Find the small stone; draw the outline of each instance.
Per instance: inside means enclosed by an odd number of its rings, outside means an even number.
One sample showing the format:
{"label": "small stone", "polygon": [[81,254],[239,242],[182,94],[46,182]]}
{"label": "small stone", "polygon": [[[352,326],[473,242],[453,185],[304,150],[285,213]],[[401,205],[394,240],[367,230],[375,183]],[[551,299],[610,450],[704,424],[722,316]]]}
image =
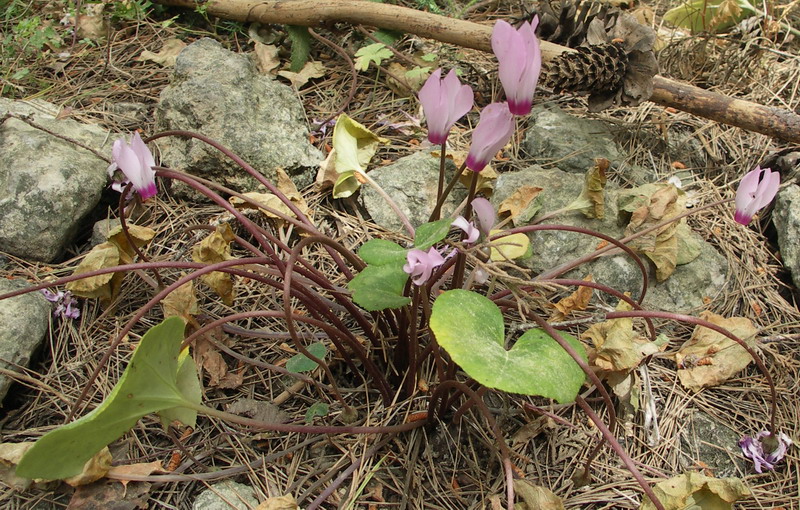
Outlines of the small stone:
{"label": "small stone", "polygon": [[715,478],[725,478],[739,475],[747,469],[738,444],[740,438],[738,434],[708,414],[698,410],[685,412],[690,413],[680,434],[680,441],[681,453],[679,461],[683,469],[688,470],[704,467],[711,470]]}
{"label": "small stone", "polygon": [[192,510],[249,510],[258,506],[258,502],[255,496],[254,490],[250,486],[227,480],[222,482],[212,485],[197,496],[192,506]]}
{"label": "small stone", "polygon": [[773,220],[776,225],[778,244],[784,265],[789,271],[796,287],[800,287],[800,185],[790,185],[778,193],[773,213]]}

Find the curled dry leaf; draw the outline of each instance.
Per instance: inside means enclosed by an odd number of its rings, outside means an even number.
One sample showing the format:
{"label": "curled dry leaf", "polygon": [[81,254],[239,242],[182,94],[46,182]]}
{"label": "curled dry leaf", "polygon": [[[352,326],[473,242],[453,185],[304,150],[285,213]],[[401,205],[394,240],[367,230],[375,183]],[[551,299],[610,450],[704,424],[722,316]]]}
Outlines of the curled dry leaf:
{"label": "curled dry leaf", "polygon": [[[235,237],[229,224],[223,222],[214,232],[210,234],[193,248],[192,259],[196,262],[211,264],[232,259],[230,243]],[[201,281],[210,287],[222,298],[223,302],[229,306],[233,304],[233,280],[232,275],[217,271],[201,276]]]}
{"label": "curled dry leaf", "polygon": [[282,496],[269,498],[258,505],[255,510],[298,510],[300,508],[295,499],[292,495],[286,495]]}
{"label": "curled dry leaf", "polygon": [[[586,286],[579,286],[573,293],[554,304],[555,312],[550,316],[550,321],[562,321],[574,311],[584,310],[587,308],[593,294],[593,288]],[[592,274],[585,276],[584,281],[592,282]]]}
{"label": "curled dry leaf", "polygon": [[161,461],[157,460],[149,463],[139,463],[115,466],[111,467],[106,474],[107,478],[119,481],[124,485],[131,481],[131,477],[138,477],[147,476],[156,473],[167,473]]}
{"label": "curled dry leaf", "polygon": [[536,485],[524,479],[513,479],[514,490],[519,498],[526,504],[529,510],[565,510],[563,501],[547,488]]}
{"label": "curled dry leaf", "polygon": [[[119,226],[110,230],[107,237],[107,242],[99,244],[90,250],[72,274],[77,275],[100,269],[112,267],[122,264],[128,264],[133,262],[136,255],[121,227]],[[116,297],[124,277],[124,273],[108,273],[74,281],[67,284],[65,288],[77,296],[87,298],[99,298],[105,306]],[[140,248],[149,242],[156,235],[154,230],[132,224],[127,224],[128,230],[134,244]]]}
{"label": "curled dry leaf", "polygon": [[256,65],[261,73],[267,74],[280,65],[280,60],[278,55],[279,51],[277,47],[273,45],[269,45],[258,41],[254,41],[254,54],[256,61]]}
{"label": "curled dry leaf", "polygon": [[280,71],[276,74],[289,80],[293,86],[299,89],[311,79],[325,76],[326,71],[324,65],[318,61],[312,61],[305,64],[299,73],[288,71]]}
{"label": "curled dry leaf", "polygon": [[106,446],[85,463],[82,472],[75,476],[64,479],[66,483],[74,487],[89,484],[105,476],[108,471],[111,468],[112,456],[107,446]]}
{"label": "curled dry leaf", "polygon": [[[720,479],[706,476],[698,472],[688,472],[658,483],[653,488],[655,494],[667,510],[680,510],[692,508],[699,508],[705,510],[731,510],[733,503],[751,494],[740,478],[728,478]],[[645,496],[639,510],[655,510],[655,505]]]}
{"label": "curled dry leaf", "polygon": [[25,478],[16,475],[16,466],[20,460],[27,451],[35,442],[22,442],[20,443],[0,443],[0,481],[12,488],[19,490],[25,490],[31,485],[32,480]]}
{"label": "curled dry leaf", "polygon": [[[660,350],[659,344],[650,341],[635,332],[633,328],[633,318],[620,318],[594,324],[581,335],[581,339],[591,339],[595,350],[589,349],[589,363],[607,372],[627,372],[638,366],[643,358]],[[616,308],[617,311],[628,311],[632,309],[626,302],[620,301]]]}
{"label": "curled dry leaf", "polygon": [[[735,375],[752,362],[752,358],[742,346],[722,334],[701,326],[696,326],[691,338],[683,344],[676,355],[678,366],[678,377],[682,385],[691,390],[697,392],[703,388],[719,385]],[[700,314],[701,318],[726,329],[743,340],[751,347],[755,347],[755,337],[757,330],[749,319],[738,317],[726,318],[707,311]]]}
{"label": "curled dry leaf", "polygon": [[541,207],[541,203],[536,199],[544,188],[524,185],[520,187],[499,205],[497,213],[498,218],[503,219],[511,216],[512,222],[515,226],[527,223],[538,211]]}
{"label": "curled dry leaf", "polygon": [[140,56],[134,59],[138,61],[152,61],[164,67],[174,67],[178,54],[187,46],[185,42],[175,38],[172,38],[165,41],[158,53],[154,53],[148,50],[143,51]]}
{"label": "curled dry leaf", "polygon": [[172,316],[180,316],[186,323],[190,322],[191,318],[199,313],[198,301],[194,288],[194,281],[190,280],[173,291],[162,300],[161,303],[165,318]]}

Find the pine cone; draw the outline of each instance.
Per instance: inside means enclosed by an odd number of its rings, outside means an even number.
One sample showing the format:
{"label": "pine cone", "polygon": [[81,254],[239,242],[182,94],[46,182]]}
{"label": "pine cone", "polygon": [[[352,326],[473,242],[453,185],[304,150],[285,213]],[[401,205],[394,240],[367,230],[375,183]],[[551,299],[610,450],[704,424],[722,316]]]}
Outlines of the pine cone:
{"label": "pine cone", "polygon": [[572,48],[576,48],[584,44],[589,24],[596,18],[612,22],[616,12],[609,13],[608,3],[600,3],[591,1],[581,2],[577,7],[574,0],[543,0],[538,8],[529,14],[528,18],[538,15],[540,20],[537,32],[540,39]]}
{"label": "pine cone", "polygon": [[575,53],[565,53],[548,63],[544,75],[546,85],[557,91],[565,91],[577,93],[591,93],[613,91],[619,87],[627,71],[628,63],[628,57],[621,43],[617,42],[607,44],[579,47]]}

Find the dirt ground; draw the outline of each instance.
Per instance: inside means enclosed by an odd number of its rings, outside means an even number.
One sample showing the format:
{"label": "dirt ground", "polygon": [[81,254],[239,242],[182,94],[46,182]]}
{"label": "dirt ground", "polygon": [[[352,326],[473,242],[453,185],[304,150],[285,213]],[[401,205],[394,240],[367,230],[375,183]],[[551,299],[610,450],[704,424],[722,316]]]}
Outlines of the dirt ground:
{"label": "dirt ground", "polygon": [[[145,476],[125,487],[112,481],[117,500],[145,502],[141,508],[189,508],[196,495],[216,479],[232,479],[253,486],[259,498],[291,493],[304,509],[338,477],[346,477],[321,508],[415,508],[438,509],[499,508],[506,486],[495,439],[480,414],[468,411],[458,423],[443,423],[389,439],[378,436],[255,434],[215,419],[200,417],[196,428],[179,437],[164,432],[155,416],[146,417],[111,449],[115,456],[131,462],[176,461],[175,472]],[[170,77],[170,68],[140,58],[143,51],[158,52],[167,40],[177,38],[187,42],[211,36],[236,52],[252,52],[247,26],[179,9],[150,8],[145,18],[126,1],[107,6],[101,18],[112,21],[73,43],[69,25],[58,23],[68,11],[61,0],[46,2],[9,0],[3,20],[3,96],[22,100],[40,98],[60,106],[63,117],[98,124],[112,131],[153,133],[153,110]],[[713,209],[689,218],[691,227],[726,255],[731,283],[708,304],[714,313],[750,318],[760,329],[758,346],[777,386],[780,430],[800,440],[800,316],[796,291],[779,258],[768,215],[747,229]],[[609,509],[638,507],[642,491],[612,450],[603,447],[592,468],[593,483],[578,488],[572,478],[598,440],[599,433],[578,407],[488,391],[484,396],[505,437],[520,473],[564,499],[566,508]],[[154,293],[144,280],[130,274],[124,282],[125,296],[111,313],[92,300],[82,300],[82,317],[76,321],[54,321],[40,359],[20,377],[4,407],[0,424],[3,442],[25,441],[62,423],[115,333]],[[683,163],[699,205],[734,195],[733,183],[771,152],[789,147],[776,140],[648,103],[636,107],[611,109],[591,116],[612,121],[629,160],[665,178],[676,171],[675,154],[668,149],[670,141],[689,135],[702,150]],[[694,394],[678,384],[672,355],[691,329],[663,323],[672,340],[668,351],[647,364],[651,396],[656,402],[661,438],[650,446],[641,412],[621,431],[623,445],[650,481],[656,481],[689,470],[703,471],[708,466],[681,464],[680,434],[693,410],[702,410],[738,436],[754,434],[768,425],[769,393],[763,377],[752,365],[723,385]],[[744,99],[798,111],[800,72],[797,42],[757,38],[743,43],[739,35],[679,37],[674,33],[660,53],[661,74]],[[352,77],[348,65],[327,46],[315,41],[311,57],[326,61],[326,74],[297,90],[310,123],[328,118],[344,104],[349,115],[389,140],[372,161],[388,165],[424,137],[420,128],[394,129],[419,114],[416,99],[403,96],[384,76],[359,72],[356,93],[347,104]],[[319,397],[311,386],[289,388],[293,382],[252,362],[280,364],[293,354],[285,338],[242,338],[227,334],[218,339],[230,384],[206,385],[205,400],[221,409],[242,397],[279,403],[290,420],[299,420]],[[795,446],[775,471],[755,475],[750,465],[737,473],[752,491],[752,497],[735,505],[740,509],[800,508],[800,457]],[[212,206],[184,203],[161,193],[148,226],[175,235],[153,249],[152,256],[169,256],[171,250],[189,249],[197,238],[182,227],[219,220],[220,211]],[[347,398],[369,424],[397,422],[428,408],[425,392],[385,407],[359,378],[333,363]],[[344,243],[351,248],[372,237],[394,235],[362,221],[352,202],[339,203],[312,188],[304,192],[320,226],[348,233]],[[67,507],[75,490],[63,484],[48,484],[21,492],[0,490],[0,506],[6,509]],[[420,48],[442,55],[443,66],[458,62],[470,69],[493,69],[492,56],[406,35],[396,47],[407,55]],[[40,280],[70,274],[88,244],[84,235],[60,264],[35,264],[12,258],[0,276]],[[142,320],[100,374],[83,412],[98,404],[114,385],[138,336],[159,320],[157,314]],[[518,2],[480,2],[465,18],[481,23],[520,15]],[[252,281],[238,284],[243,311],[269,308],[277,301]],[[353,54],[365,36],[350,26],[336,24],[320,32]],[[584,98],[539,90],[536,101],[553,102],[575,114],[587,116]],[[19,33],[19,22],[39,16],[36,33],[46,38],[37,51],[27,51]],[[134,102],[147,106],[146,123],[132,127],[113,105]],[[498,93],[496,74],[480,77],[472,85],[486,98]],[[209,291],[202,307],[210,318],[224,316],[227,308]],[[518,140],[497,168],[500,172],[530,163],[516,156]],[[331,144],[331,132],[314,136],[314,144],[325,153]],[[461,132],[450,138],[456,149],[467,149],[470,137]],[[546,415],[523,411],[522,401],[545,408]],[[102,204],[96,219],[113,215],[114,204]],[[602,402],[589,399],[597,413],[607,418]],[[668,6],[662,2],[649,6],[658,16]],[[322,267],[329,264],[320,250],[315,259]],[[288,40],[282,35],[275,42],[285,46],[288,66]],[[448,13],[463,6],[448,2]]]}

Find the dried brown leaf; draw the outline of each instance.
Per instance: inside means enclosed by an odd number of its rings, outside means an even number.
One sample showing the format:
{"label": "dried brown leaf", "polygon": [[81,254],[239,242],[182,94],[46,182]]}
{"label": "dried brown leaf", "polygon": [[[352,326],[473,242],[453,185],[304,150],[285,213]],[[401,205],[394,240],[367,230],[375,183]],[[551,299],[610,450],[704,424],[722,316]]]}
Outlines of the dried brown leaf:
{"label": "dried brown leaf", "polygon": [[282,496],[269,498],[258,505],[255,510],[298,510],[300,508],[295,499],[292,495],[286,495]]}
{"label": "dried brown leaf", "polygon": [[77,475],[63,480],[68,484],[74,487],[90,484],[105,476],[111,466],[112,460],[112,456],[107,446],[105,447],[87,461],[83,468],[83,471]]}
{"label": "dried brown leaf", "polygon": [[498,218],[503,219],[510,216],[514,225],[519,225],[525,223],[537,213],[541,206],[536,200],[544,188],[524,185],[520,187],[500,204],[497,212]]}
{"label": "dried brown leaf", "polygon": [[[573,293],[557,302],[553,305],[556,310],[550,317],[550,321],[562,321],[574,311],[584,310],[587,308],[593,294],[593,288],[586,286],[579,286]],[[585,276],[584,281],[592,281],[592,274]]]}
{"label": "dried brown leaf", "polygon": [[299,89],[311,79],[325,76],[326,70],[323,64],[318,61],[306,62],[300,72],[296,73],[289,71],[280,71],[276,74],[289,80],[293,86]]}
{"label": "dried brown leaf", "polygon": [[[679,366],[678,377],[682,385],[691,390],[697,392],[703,388],[719,385],[735,375],[752,362],[752,358],[742,346],[722,334],[701,326],[696,326],[690,339],[683,344],[676,355],[676,360]],[[751,347],[755,347],[755,336],[758,330],[749,319],[738,317],[726,318],[707,311],[700,314],[701,318],[726,329],[743,340]]]}
{"label": "dried brown leaf", "polygon": [[134,59],[138,61],[152,61],[164,67],[174,67],[178,55],[187,45],[186,43],[176,38],[172,38],[165,41],[160,50],[156,54],[148,50],[143,51],[140,56]]}
{"label": "dried brown leaf", "polygon": [[[212,264],[232,259],[230,243],[235,237],[229,224],[223,222],[214,232],[210,234],[193,248],[192,257],[194,261],[208,264]],[[229,274],[216,271],[202,276],[201,281],[209,287],[222,298],[223,302],[229,306],[233,304],[233,277]]]}
{"label": "dried brown leaf", "polygon": [[197,297],[194,288],[194,281],[190,280],[173,291],[160,302],[163,309],[165,318],[172,316],[180,316],[186,323],[190,322],[191,318],[199,313],[199,309]]}
{"label": "dried brown leaf", "polygon": [[257,67],[261,73],[268,74],[280,65],[279,50],[276,46],[264,44],[258,41],[254,41],[254,53]]}
{"label": "dried brown leaf", "polygon": [[529,509],[534,510],[565,510],[563,501],[547,488],[536,485],[524,479],[513,479],[514,490],[519,498],[526,504]]}

